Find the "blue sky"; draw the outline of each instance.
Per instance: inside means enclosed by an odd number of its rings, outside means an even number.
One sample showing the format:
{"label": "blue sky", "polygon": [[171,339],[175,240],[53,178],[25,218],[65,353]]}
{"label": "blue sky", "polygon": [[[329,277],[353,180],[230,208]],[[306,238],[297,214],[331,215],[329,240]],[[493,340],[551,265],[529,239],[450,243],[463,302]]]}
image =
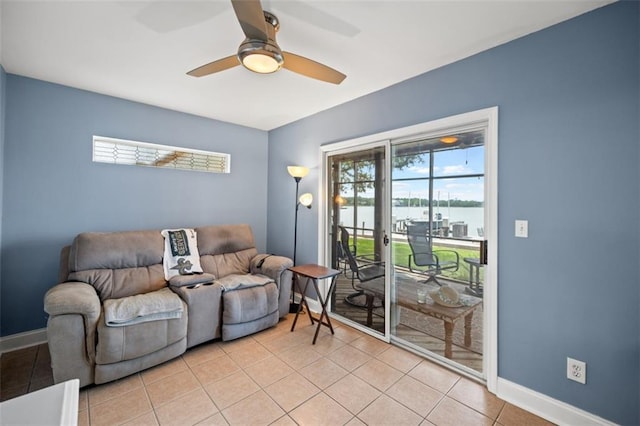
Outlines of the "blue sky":
{"label": "blue sky", "polygon": [[[470,209],[471,213],[465,215],[459,210],[447,210],[447,200],[465,200],[484,201],[484,176],[459,177],[463,176],[483,174],[484,168],[484,146],[476,146],[470,148],[458,149],[436,152],[434,158],[434,207],[441,206],[434,211],[441,213],[451,221],[461,221],[469,225],[469,235],[476,236],[476,230],[483,228],[483,214]],[[429,193],[429,153],[424,155],[424,161],[402,170],[393,169],[392,174],[393,181],[392,198],[417,198],[428,199]],[[392,217],[403,218],[424,218],[426,203],[420,205],[412,205],[409,211],[392,209]],[[368,217],[366,208],[360,212],[358,219],[359,224],[364,221],[369,223],[374,219],[370,211]],[[352,223],[354,219],[348,211],[342,211],[340,216],[342,223]],[[374,192],[372,188],[359,196],[370,198],[374,198]],[[344,196],[348,197],[352,196],[352,185],[346,185]],[[398,181],[395,179],[417,179],[413,180]],[[367,171],[370,175],[374,174],[372,169]]]}
{"label": "blue sky", "polygon": [[[434,180],[434,200],[440,199],[441,205],[449,199],[484,201],[484,177],[452,178],[455,176],[484,173],[484,146],[476,146],[470,148],[458,149],[436,152],[434,159],[434,176],[448,178]],[[392,198],[406,198],[413,197],[428,198],[428,179],[419,181],[393,181]],[[429,176],[429,156],[425,153],[423,162],[402,170],[394,169],[392,179],[415,178],[425,178]],[[367,197],[373,197],[373,191],[368,191],[363,195]]]}
{"label": "blue sky", "polygon": [[[436,152],[434,158],[434,177],[449,177],[472,174],[484,174],[484,146],[476,146],[471,148],[442,151]],[[484,178],[472,177],[470,178],[451,178],[434,180],[434,199],[438,200],[438,194],[441,202],[445,202],[449,199],[484,201]],[[422,181],[402,181],[393,183],[392,198],[402,198],[415,197],[428,198],[428,180]],[[406,169],[393,171],[393,179],[429,177],[428,155],[424,155],[424,162]]]}

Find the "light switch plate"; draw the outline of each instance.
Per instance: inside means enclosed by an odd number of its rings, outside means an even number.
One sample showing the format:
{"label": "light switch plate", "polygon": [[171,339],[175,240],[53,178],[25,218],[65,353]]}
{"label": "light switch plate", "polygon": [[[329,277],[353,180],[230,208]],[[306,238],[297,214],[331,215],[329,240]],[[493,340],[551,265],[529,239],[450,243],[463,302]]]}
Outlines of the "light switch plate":
{"label": "light switch plate", "polygon": [[526,220],[516,220],[515,223],[515,236],[517,237],[524,238],[528,238],[528,221]]}

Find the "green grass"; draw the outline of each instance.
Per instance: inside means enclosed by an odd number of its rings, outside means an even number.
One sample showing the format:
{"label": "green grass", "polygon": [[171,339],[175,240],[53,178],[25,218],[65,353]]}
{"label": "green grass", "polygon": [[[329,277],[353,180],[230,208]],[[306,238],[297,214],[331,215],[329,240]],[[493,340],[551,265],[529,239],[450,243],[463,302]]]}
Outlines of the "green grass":
{"label": "green grass", "polygon": [[[469,265],[462,258],[479,258],[479,249],[471,249],[455,247],[433,245],[434,251],[439,250],[453,250],[457,252],[460,259],[458,271],[446,271],[441,275],[452,279],[467,282],[469,278]],[[408,243],[394,241],[392,244],[392,257],[394,265],[399,267],[408,268],[408,261],[409,257],[412,253]],[[373,240],[367,238],[359,237],[357,241],[357,252],[358,256],[363,255],[374,253]],[[480,279],[484,281],[484,268],[480,269]],[[414,270],[419,269],[413,265]]]}

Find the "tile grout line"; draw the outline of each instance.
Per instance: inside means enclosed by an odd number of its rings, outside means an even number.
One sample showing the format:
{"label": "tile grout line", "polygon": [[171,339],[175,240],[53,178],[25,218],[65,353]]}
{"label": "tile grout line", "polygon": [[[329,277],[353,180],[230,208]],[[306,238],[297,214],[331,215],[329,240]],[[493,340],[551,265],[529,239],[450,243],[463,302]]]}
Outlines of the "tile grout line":
{"label": "tile grout line", "polygon": [[[141,374],[142,373],[136,373],[138,374],[144,390],[145,395],[149,404],[151,408],[152,412],[157,424],[160,425],[160,421],[156,412],[156,409],[148,393],[147,387],[145,382]],[[130,421],[135,419],[135,418],[128,420]]]}
{"label": "tile grout line", "polygon": [[[296,370],[282,359],[275,353],[268,348],[261,342],[253,338],[252,337],[253,342],[266,350],[270,354],[267,357],[244,366],[239,365],[232,357],[233,350],[228,352],[223,348],[221,348],[225,353],[244,375],[248,377],[258,388],[258,390],[226,407],[224,409],[227,409],[251,397],[260,391],[264,392],[270,400],[284,412],[284,415],[275,420],[277,420],[285,416],[288,416],[288,411],[274,400],[265,390],[265,388],[258,383],[256,381],[245,369],[271,357],[279,360],[292,369],[291,373],[279,379],[275,383],[288,377],[296,372]],[[228,420],[223,413],[221,408],[213,400],[205,389],[205,392],[209,398],[218,409],[218,411],[225,420],[226,422],[230,424]],[[210,383],[212,384],[224,380],[236,373],[231,373]],[[204,390],[204,386],[196,376],[196,378],[203,388]],[[281,335],[285,333],[277,333]],[[273,384],[273,383],[268,385],[269,386]]]}
{"label": "tile grout line", "polygon": [[35,371],[37,363],[38,355],[38,354],[41,349],[39,344],[36,348],[35,354],[33,360],[31,367],[31,371],[30,372],[28,381],[27,390],[29,392],[31,388],[32,381]]}
{"label": "tile grout line", "polygon": [[[188,363],[187,365],[209,399],[214,405],[218,411],[218,412],[227,424],[232,425],[229,421],[225,416],[221,407],[219,407],[205,388],[205,386],[198,377],[191,369],[191,367]],[[237,362],[231,358],[230,359],[239,369],[243,373],[258,386],[261,391],[262,389],[259,384],[257,384],[253,378],[247,374],[241,366],[237,364]],[[210,384],[216,383],[229,377],[236,373],[232,373],[211,382]],[[226,352],[224,348],[220,348],[223,350],[225,356],[229,357],[230,352]],[[252,396],[259,391],[256,391],[241,400],[241,401]],[[237,401],[234,403],[223,409],[226,409],[234,405],[240,401]],[[204,419],[199,422],[205,421]],[[258,342],[254,340],[257,344]],[[197,365],[205,364],[203,363]]]}
{"label": "tile grout line", "polygon": [[[296,423],[294,419],[288,414],[304,404],[309,401],[313,398],[319,394],[317,393],[301,402],[294,407],[292,409],[288,410],[277,402],[261,385],[256,383],[265,394],[279,407],[283,410],[284,414],[274,421],[274,422],[284,417],[288,417],[289,418]],[[257,341],[257,343],[261,345],[274,357],[279,360],[292,369],[292,372],[281,378],[275,382],[268,385],[267,387],[279,382],[294,374],[300,374],[299,369],[291,365],[284,360],[276,353],[271,350],[262,344],[262,342]],[[285,349],[288,351],[296,348],[296,346],[301,346],[301,344]],[[282,333],[283,338],[286,334],[286,331]],[[251,379],[255,382],[255,380],[245,372]],[[323,390],[318,388],[321,394]],[[316,388],[318,387],[312,383]]]}

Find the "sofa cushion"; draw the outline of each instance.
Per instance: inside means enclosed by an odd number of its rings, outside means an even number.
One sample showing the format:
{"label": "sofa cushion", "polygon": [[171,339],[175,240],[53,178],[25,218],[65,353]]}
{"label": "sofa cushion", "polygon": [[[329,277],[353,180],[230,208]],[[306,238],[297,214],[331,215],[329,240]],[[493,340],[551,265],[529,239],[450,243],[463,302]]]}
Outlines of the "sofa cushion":
{"label": "sofa cushion", "polygon": [[112,298],[119,298],[157,290],[166,286],[162,265],[164,240],[159,231],[132,231],[128,232],[98,233],[81,233],[74,240],[69,252],[69,280],[83,282],[93,285],[102,301]]}
{"label": "sofa cushion", "polygon": [[230,253],[211,255],[201,255],[201,264],[204,271],[212,274],[219,278],[221,278],[231,274],[248,274],[250,271],[250,265],[251,259],[257,255],[257,251],[254,247],[236,252]]}
{"label": "sofa cushion", "polygon": [[168,288],[163,289],[151,292],[118,299],[108,299],[103,302],[104,318],[107,325],[113,327],[121,327],[139,323],[166,319],[181,318],[183,311],[183,305],[179,296]]}
{"label": "sofa cushion", "polygon": [[249,225],[243,224],[235,225],[211,226],[196,228],[198,243],[198,248],[201,258],[201,265],[204,271],[212,274],[219,278],[223,277],[230,274],[244,274],[249,273],[250,263],[251,259],[257,255],[252,231]]}
{"label": "sofa cushion", "polygon": [[241,287],[235,290],[223,292],[223,325],[249,322],[269,315],[278,310],[278,289],[275,283],[272,281],[264,285],[249,287]]}
{"label": "sofa cushion", "polygon": [[250,226],[245,224],[239,224],[235,225],[209,226],[196,228],[198,239],[198,248],[200,255],[212,255],[237,252],[255,247],[254,237]]}
{"label": "sofa cushion", "polygon": [[69,268],[71,272],[93,269],[117,269],[148,266],[162,263],[164,239],[158,231],[129,231],[127,232],[97,233],[81,233],[75,238],[71,247]]}
{"label": "sofa cushion", "polygon": [[259,274],[231,274],[216,280],[215,282],[223,287],[224,290],[228,291],[243,288],[259,286],[263,286],[271,282],[275,282],[272,278]]}
{"label": "sofa cushion", "polygon": [[82,282],[90,284],[95,288],[101,301],[113,298],[120,298],[155,291],[167,286],[166,285],[162,264],[152,265],[153,266],[144,267],[117,269],[96,269],[74,272],[69,273],[69,280]]}
{"label": "sofa cushion", "polygon": [[275,283],[272,281],[264,285],[249,287],[240,287],[235,290],[223,292],[223,302],[222,339],[226,341],[231,340],[257,332],[273,326],[278,323],[278,289]]}
{"label": "sofa cushion", "polygon": [[108,364],[137,358],[162,349],[185,338],[187,333],[188,316],[187,305],[182,301],[183,313],[181,318],[145,322],[122,327],[110,327],[105,324],[104,313],[100,318],[97,329],[96,364]]}

